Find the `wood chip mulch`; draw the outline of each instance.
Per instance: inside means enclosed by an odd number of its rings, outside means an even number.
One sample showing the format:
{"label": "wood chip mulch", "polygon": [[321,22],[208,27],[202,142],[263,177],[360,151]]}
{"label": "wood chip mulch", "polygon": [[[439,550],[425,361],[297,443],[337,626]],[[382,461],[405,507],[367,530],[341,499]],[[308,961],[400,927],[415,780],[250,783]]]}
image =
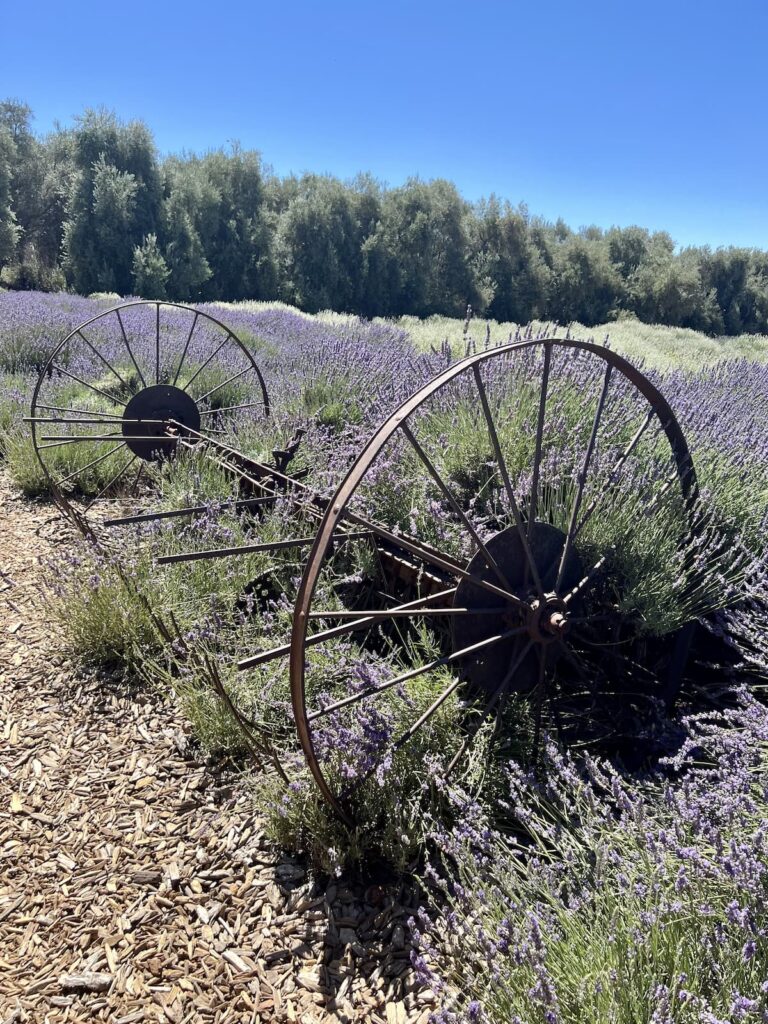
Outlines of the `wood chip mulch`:
{"label": "wood chip mulch", "polygon": [[433,992],[418,987],[410,971],[406,922],[415,909],[415,894],[403,885],[367,886],[343,879],[311,879],[303,863],[271,847],[250,798],[233,778],[224,777],[195,758],[186,723],[176,709],[141,690],[74,670],[63,655],[64,643],[46,613],[45,580],[49,555],[73,538],[54,507],[23,500],[0,473],[0,1024],[31,1022],[197,1022],[370,1021],[374,1024],[426,1024],[435,1006]]}

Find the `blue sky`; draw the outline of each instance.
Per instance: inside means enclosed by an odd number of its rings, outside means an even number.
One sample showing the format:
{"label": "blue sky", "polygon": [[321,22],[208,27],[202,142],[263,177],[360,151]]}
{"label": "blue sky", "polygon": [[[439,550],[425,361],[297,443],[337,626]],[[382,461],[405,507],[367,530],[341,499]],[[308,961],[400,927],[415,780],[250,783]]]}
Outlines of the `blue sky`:
{"label": "blue sky", "polygon": [[206,150],[234,140],[258,150],[279,175],[307,170],[349,177],[364,169],[393,186],[412,176],[449,178],[469,200],[495,193],[552,220],[561,215],[571,226],[633,224],[668,230],[679,244],[752,245],[768,249],[768,3],[764,0],[665,0],[583,0],[579,3],[556,0],[478,0],[472,3],[339,0],[204,3],[136,0],[130,4],[0,2],[0,97],[20,97],[32,106],[41,133],[90,106],[105,105],[124,117],[146,120],[162,152]]}

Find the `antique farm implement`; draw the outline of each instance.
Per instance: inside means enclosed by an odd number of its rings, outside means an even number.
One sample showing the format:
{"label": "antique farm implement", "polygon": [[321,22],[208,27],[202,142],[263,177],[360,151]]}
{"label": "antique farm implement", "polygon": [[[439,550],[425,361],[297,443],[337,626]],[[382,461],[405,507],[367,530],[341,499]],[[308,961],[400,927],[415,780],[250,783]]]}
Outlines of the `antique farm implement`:
{"label": "antique farm implement", "polygon": [[[613,689],[616,702],[672,701],[679,686],[691,636],[691,615],[673,619],[674,576],[684,604],[689,539],[695,531],[697,483],[683,430],[660,392],[645,375],[605,346],[557,338],[528,338],[467,356],[442,370],[390,413],[352,458],[335,493],[325,494],[312,483],[310,467],[294,470],[306,425],[294,422],[291,440],[273,448],[271,460],[249,454],[249,436],[270,418],[270,400],[254,347],[202,310],[161,302],[131,302],[103,312],[62,339],[39,374],[30,417],[34,446],[56,499],[84,533],[113,551],[136,543],[137,533],[159,523],[180,523],[177,549],[155,559],[158,566],[308,549],[294,607],[290,641],[241,657],[236,666],[243,673],[286,659],[295,729],[313,778],[338,815],[351,822],[354,791],[375,768],[369,762],[347,786],[332,781],[326,767],[329,723],[344,736],[343,715],[394,690],[407,703],[412,682],[436,672],[445,684],[397,736],[380,737],[376,763],[414,740],[448,698],[460,693],[472,709],[465,732],[445,771],[454,771],[487,720],[502,721],[514,698],[525,694],[539,710],[546,700],[559,727],[594,716],[601,691]],[[212,506],[208,495],[173,504],[162,489],[163,471],[186,457],[213,466],[233,482],[225,508],[246,521],[246,542],[190,548],[189,527]],[[358,676],[353,686],[312,703],[324,648],[342,640],[355,643]],[[277,507],[289,508],[301,535],[259,540],[260,523]],[[631,583],[651,546],[671,579],[654,582],[651,598]],[[433,655],[413,658],[413,640],[429,629]],[[396,650],[400,664],[381,674],[382,654]],[[666,628],[643,628],[653,617],[668,613]],[[407,495],[408,521],[402,521],[403,494]],[[367,657],[371,672],[358,669]]]}

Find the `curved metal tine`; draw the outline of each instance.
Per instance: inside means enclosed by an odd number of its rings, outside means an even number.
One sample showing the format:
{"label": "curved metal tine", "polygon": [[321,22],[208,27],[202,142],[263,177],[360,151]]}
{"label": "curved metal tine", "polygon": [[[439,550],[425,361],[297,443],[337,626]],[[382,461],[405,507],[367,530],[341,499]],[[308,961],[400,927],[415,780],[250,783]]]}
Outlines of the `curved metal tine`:
{"label": "curved metal tine", "polygon": [[108,452],[82,467],[80,467],[72,473],[63,478],[58,482],[57,486],[60,486],[84,472],[88,469],[102,462],[106,459],[125,446],[125,442],[123,442]]}
{"label": "curved metal tine", "polygon": [[156,302],[156,352],[155,367],[156,371],[155,376],[156,385],[160,383],[160,303]]}
{"label": "curved metal tine", "polygon": [[241,377],[248,372],[254,369],[253,365],[249,365],[249,366],[226,380],[210,390],[204,395],[197,399],[197,402],[201,402],[208,398],[217,391]]}
{"label": "curved metal tine", "polygon": [[132,457],[123,467],[91,500],[87,505],[85,509],[85,514],[87,514],[93,506],[128,470],[139,457],[134,454]]}
{"label": "curved metal tine", "polygon": [[[564,603],[567,605],[584,591],[603,567],[609,555],[605,554],[590,569],[571,591],[568,592],[563,599]],[[614,546],[612,545],[609,551],[612,551]]]}
{"label": "curved metal tine", "polygon": [[143,387],[146,388],[147,384],[143,374],[136,360],[128,340],[124,325],[119,308],[115,308],[115,312],[120,326],[124,344],[135,367],[141,381]]}
{"label": "curved metal tine", "polygon": [[172,385],[176,386],[195,328],[199,318],[199,311],[195,310],[195,314],[193,320],[188,336],[186,340],[178,366],[173,380]]}
{"label": "curved metal tine", "polygon": [[[595,497],[587,508],[573,535],[573,540],[576,540],[591,516],[612,487],[627,460],[634,450],[652,421],[655,414],[655,409],[651,407],[625,450],[614,465],[609,474],[605,485]],[[659,430],[663,429],[660,425]]]}
{"label": "curved metal tine", "polygon": [[[123,418],[113,413],[101,413],[97,411],[68,408],[39,404],[36,408],[67,413],[73,413],[89,417],[100,417],[108,423],[111,421],[121,423]],[[65,422],[59,419],[52,422]],[[75,422],[88,422],[86,421],[72,421]]]}
{"label": "curved metal tine", "polygon": [[540,596],[543,596],[543,588],[536,564],[531,552],[519,507],[515,497],[508,471],[494,423],[485,387],[482,378],[479,364],[475,363],[473,367],[474,374],[489,434],[499,468],[521,542],[535,585]]}
{"label": "curved metal tine", "polygon": [[64,439],[60,439],[54,442],[38,445],[38,450],[42,450],[52,448],[70,445],[74,443],[87,442],[99,442],[107,439],[116,438],[122,436],[122,431],[116,431],[108,435],[101,435],[96,437],[82,436],[77,436]]}
{"label": "curved metal tine", "polygon": [[551,362],[551,343],[545,343],[544,352],[544,361],[537,424],[534,457],[531,493],[527,531],[529,540],[538,509],[538,492],[542,446],[547,393]]}
{"label": "curved metal tine", "polygon": [[511,591],[512,587],[473,525],[439,474],[436,468],[414,435],[407,423],[403,421],[401,428],[406,437],[424,464],[432,478],[472,537],[488,565],[506,589]]}
{"label": "curved metal tine", "polygon": [[253,402],[207,410],[200,411],[200,416],[214,415],[220,413],[250,408],[263,407],[264,403],[262,400]]}
{"label": "curved metal tine", "polygon": [[572,546],[577,517],[579,512],[590,464],[596,443],[599,426],[604,409],[613,368],[611,364],[607,364],[600,394],[594,416],[589,440],[582,466],[577,479],[577,488],[570,515],[568,528],[559,564],[554,590],[557,592],[561,584],[568,556]]}
{"label": "curved metal tine", "polygon": [[123,407],[127,407],[127,403],[120,400],[112,396],[78,377],[55,363],[50,364],[56,371],[65,375],[105,398],[109,401]]}
{"label": "curved metal tine", "polygon": [[[344,624],[319,632],[307,637],[305,641],[305,647],[314,646],[333,638],[373,625],[376,620],[369,617],[364,617],[350,623]],[[242,670],[259,665],[290,653],[291,644],[289,643],[241,660],[237,664],[237,669]],[[418,598],[411,602],[397,606],[394,610],[399,610],[410,607],[417,607],[433,600],[447,598],[454,594],[456,588],[449,588],[426,597]]]}
{"label": "curved metal tine", "polygon": [[508,688],[514,675],[533,646],[534,640],[530,640],[525,646],[515,660],[500,684],[490,697],[478,718],[477,724],[471,733],[463,740],[461,745],[444,772],[444,777],[448,777],[465,753],[476,736],[483,722],[494,709]]}
{"label": "curved metal tine", "polygon": [[186,392],[193,382],[199,375],[210,363],[233,336],[231,332],[227,332],[226,337],[202,365],[197,370],[184,386],[181,390]]}
{"label": "curved metal tine", "polygon": [[[213,559],[251,553],[272,551],[309,546],[315,542],[315,536],[277,541],[192,552],[182,552],[157,558],[157,564],[161,565],[192,561]],[[341,534],[335,539],[335,543],[367,537],[368,532]]]}
{"label": "curved metal tine", "polygon": [[[450,664],[466,656],[495,645],[526,630],[522,627],[504,632],[485,639],[451,654],[431,661],[392,678],[375,686],[370,686],[313,712],[307,714],[307,721],[314,721],[332,712],[383,692],[433,670]],[[461,680],[457,678],[456,685],[460,684]]]}

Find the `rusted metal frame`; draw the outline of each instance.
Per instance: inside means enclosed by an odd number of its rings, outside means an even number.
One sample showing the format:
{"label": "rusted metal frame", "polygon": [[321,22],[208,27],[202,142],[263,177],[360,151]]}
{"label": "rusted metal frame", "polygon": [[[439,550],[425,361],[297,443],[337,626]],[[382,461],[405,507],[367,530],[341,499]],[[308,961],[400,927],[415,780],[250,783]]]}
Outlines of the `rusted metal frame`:
{"label": "rusted metal frame", "polygon": [[205,369],[225,346],[231,337],[235,338],[229,331],[225,338],[203,364],[198,369],[188,381],[181,390],[186,391],[203,370]]}
{"label": "rusted metal frame", "polygon": [[[452,664],[462,658],[495,645],[525,631],[525,626],[521,628],[507,631],[487,638],[472,645],[407,671],[375,686],[370,686],[313,712],[307,714],[308,721],[314,721],[335,711],[386,691],[436,669]],[[461,680],[457,680],[457,686]]]}
{"label": "rusted metal frame", "polygon": [[[243,554],[273,551],[308,546],[314,541],[314,536],[223,548],[193,552],[183,552],[159,557],[156,563],[161,565],[234,556]],[[357,532],[355,533],[342,533],[336,539],[336,543],[345,542],[370,536],[367,532]]]}
{"label": "rusted metal frame", "polygon": [[439,474],[436,468],[406,422],[402,422],[401,429],[423,463],[433,480],[471,536],[481,553],[488,566],[494,573],[507,591],[512,592],[511,586],[500,568],[475,528]]}
{"label": "rusted metal frame", "polygon": [[126,388],[130,390],[130,386],[114,367],[109,362],[94,346],[85,336],[79,328],[77,334],[88,346],[93,352],[104,364],[118,379]]}
{"label": "rusted metal frame", "polygon": [[[400,534],[395,534],[375,522],[346,510],[343,515],[349,522],[381,537],[395,546],[414,554],[451,575],[466,579],[513,604],[521,605],[524,603],[514,594],[500,588],[481,578],[469,573],[457,562],[420,543],[415,543]],[[280,472],[241,455],[226,445],[172,420],[173,425],[193,436],[204,439],[210,444],[227,451],[270,477],[274,477],[306,491],[310,490],[307,486]],[[310,501],[321,512],[329,506],[328,500],[312,495]],[[263,482],[250,481],[263,488]]]}
{"label": "rusted metal frame", "polygon": [[252,370],[252,365],[247,367],[210,390],[207,393],[196,400],[198,402],[202,402],[217,391],[241,377]]}
{"label": "rusted metal frame", "polygon": [[128,340],[127,334],[120,313],[120,307],[113,310],[116,313],[118,321],[120,325],[124,343],[131,359],[135,367],[144,388],[146,388],[147,384],[143,374],[135,358]]}
{"label": "rusted metal frame", "polygon": [[602,386],[595,412],[591,431],[587,448],[581,468],[577,478],[577,488],[570,514],[569,523],[554,587],[556,593],[561,584],[567,560],[573,541],[577,517],[580,509],[590,464],[596,443],[599,426],[605,405],[613,367],[607,363]]}
{"label": "rusted metal frame", "polygon": [[195,310],[192,324],[183,349],[182,353],[172,384],[176,386],[194,331],[200,315],[199,311]]}
{"label": "rusted metal frame", "polygon": [[128,404],[112,396],[93,385],[83,380],[57,364],[53,362],[52,366],[56,371],[65,375],[110,401],[125,408]]}
{"label": "rusted metal frame", "polygon": [[542,450],[546,403],[551,360],[552,342],[544,342],[544,361],[535,441],[535,445],[531,492],[527,530],[529,541],[538,509],[538,491]]}
{"label": "rusted metal frame", "polygon": [[79,468],[74,472],[70,474],[58,481],[58,486],[65,483],[74,478],[88,469],[100,463],[113,454],[125,446],[125,442],[122,442],[107,453],[101,456],[84,466]]}
{"label": "rusted metal frame", "polygon": [[449,776],[460,759],[463,757],[484,721],[493,710],[509,686],[513,677],[533,646],[534,640],[530,640],[521,651],[506,674],[501,683],[493,693],[480,713],[477,726],[464,740],[443,773],[444,778]]}
{"label": "rusted metal frame", "polygon": [[[204,513],[211,507],[211,503],[207,504],[157,512],[143,513],[104,521],[102,525],[110,527],[135,524]],[[254,507],[273,502],[274,497],[268,496],[221,503],[223,511],[236,510]]]}
{"label": "rusted metal frame", "polygon": [[473,364],[473,370],[489,435],[505,488],[512,510],[515,523],[533,580],[540,597],[544,594],[540,576],[531,552],[527,534],[523,522],[521,513],[516,499],[491,412],[487,394],[478,364]]}
{"label": "rusted metal frame", "polygon": [[559,339],[538,339],[504,346],[466,357],[439,374],[413,395],[379,427],[367,444],[328,504],[315,542],[309,556],[295,605],[290,656],[291,697],[298,737],[311,772],[320,791],[342,820],[351,826],[354,821],[331,790],[317,759],[309,723],[306,718],[304,648],[307,637],[308,611],[324,559],[337,523],[354,491],[375,457],[400,423],[442,386],[475,363],[509,352],[544,344],[545,348],[545,361],[548,371],[550,347],[556,346],[591,352],[611,363],[631,381],[646,398],[660,410],[676,463],[687,508],[692,509],[697,493],[695,475],[685,439],[668,405],[655,387],[627,361],[612,351],[588,342],[563,341]]}
{"label": "rusted metal frame", "polygon": [[[306,640],[306,647],[314,646],[331,639],[375,625],[378,620],[369,613],[361,613],[362,617],[351,622],[327,629],[308,636]],[[270,650],[253,655],[239,661],[236,667],[240,670],[245,670],[290,653],[291,644],[285,644]],[[415,609],[432,601],[445,598],[455,594],[456,588],[448,588],[440,592],[399,605],[388,611],[395,612],[411,608]]]}

